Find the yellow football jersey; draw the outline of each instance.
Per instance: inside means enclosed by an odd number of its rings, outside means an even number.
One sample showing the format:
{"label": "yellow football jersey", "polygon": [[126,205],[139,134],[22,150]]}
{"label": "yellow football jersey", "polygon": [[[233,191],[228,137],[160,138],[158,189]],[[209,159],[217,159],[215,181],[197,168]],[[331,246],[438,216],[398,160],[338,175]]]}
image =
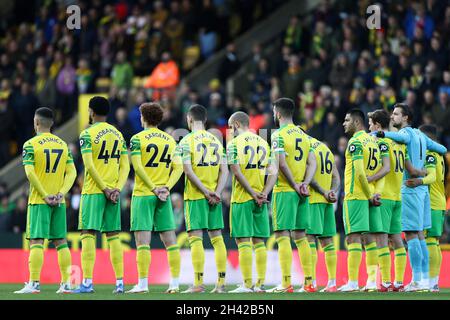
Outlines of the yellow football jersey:
{"label": "yellow football jersey", "polygon": [[[165,186],[169,179],[173,166],[172,161],[176,147],[176,143],[172,136],[165,132],[157,128],[149,128],[133,136],[130,141],[130,147],[131,155],[140,155],[145,172],[156,186]],[[133,192],[133,196],[140,196],[155,195],[136,174]]]}
{"label": "yellow football jersey", "polygon": [[[368,200],[362,189],[360,182],[355,178],[356,176],[353,161],[360,159],[363,159],[365,175],[368,176],[374,175],[381,167],[382,163],[381,162],[379,146],[375,138],[366,133],[366,132],[362,130],[355,133],[348,143],[348,146],[345,155],[346,160],[345,171],[345,200]],[[368,185],[373,193],[375,189],[375,182]]]}
{"label": "yellow football jersey", "polygon": [[[66,168],[66,165],[73,163],[73,158],[65,142],[55,135],[48,133],[42,133],[25,142],[23,146],[23,166],[29,165],[34,166],[35,172],[45,191],[51,194],[57,194],[63,186]],[[30,184],[30,193],[28,201],[29,204],[45,204],[45,202],[34,188]]]}
{"label": "yellow football jersey", "polygon": [[427,151],[427,154],[425,164],[425,168],[435,168],[436,172],[436,181],[429,186],[430,195],[431,209],[436,210],[446,210],[446,202],[444,181],[445,177],[445,167],[444,160],[443,156],[439,155],[438,153],[434,152]]}
{"label": "yellow football jersey", "polygon": [[[191,164],[194,172],[206,188],[213,191],[216,189],[218,181],[220,165],[222,163],[226,163],[225,154],[222,143],[212,134],[204,130],[199,130],[186,135],[179,143],[175,156],[180,156],[183,162],[189,161]],[[185,178],[184,200],[193,200],[204,199],[205,197],[201,191],[186,177]]]}
{"label": "yellow football jersey", "polygon": [[[332,183],[332,170],[334,165],[334,156],[330,149],[323,143],[316,139],[310,136],[311,145],[311,149],[312,148],[316,157],[317,167],[314,177],[314,180],[325,190],[330,190]],[[309,200],[310,204],[315,203],[328,203],[327,199],[322,195],[311,187],[309,187],[310,195]]]}
{"label": "yellow football jersey", "polygon": [[[272,154],[281,153],[285,153],[287,164],[291,171],[295,181],[299,183],[303,181],[305,176],[308,154],[311,150],[310,141],[307,135],[298,127],[293,124],[289,124],[281,127],[273,133],[271,138],[272,144]],[[274,188],[273,192],[290,192],[295,191],[289,184],[287,180],[281,172],[279,172],[277,182]]]}
{"label": "yellow football jersey", "polygon": [[[270,150],[268,143],[261,137],[251,132],[245,132],[231,140],[227,147],[227,156],[229,164],[239,164],[242,172],[252,188],[257,192],[261,192],[264,188],[266,168],[269,162]],[[232,190],[231,203],[240,203],[252,200],[251,196],[233,175],[232,184]]]}
{"label": "yellow football jersey", "polygon": [[[122,134],[113,126],[105,122],[98,122],[81,132],[80,137],[80,145],[81,153],[92,153],[93,163],[101,178],[108,188],[115,188],[119,177],[119,164],[121,156],[128,156],[126,144]],[[93,179],[85,170],[84,181],[82,190],[82,194],[97,194],[102,192]]]}
{"label": "yellow football jersey", "polygon": [[378,140],[379,145],[382,156],[387,154],[389,156],[390,164],[390,171],[385,177],[385,182],[381,197],[383,199],[397,201],[401,201],[401,188],[403,181],[403,175],[405,168],[405,162],[409,159],[406,146],[405,144],[400,144],[388,138],[384,138]]}

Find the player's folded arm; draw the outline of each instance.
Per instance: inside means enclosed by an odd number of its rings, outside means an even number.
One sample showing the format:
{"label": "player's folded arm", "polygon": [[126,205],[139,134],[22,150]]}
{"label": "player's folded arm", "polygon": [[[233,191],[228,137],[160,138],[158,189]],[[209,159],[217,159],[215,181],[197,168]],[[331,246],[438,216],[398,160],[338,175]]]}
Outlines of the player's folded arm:
{"label": "player's folded arm", "polygon": [[73,160],[68,160],[66,164],[65,170],[65,174],[63,184],[60,190],[60,194],[66,195],[69,191],[73,185],[76,179],[77,175],[76,169]]}
{"label": "player's folded arm", "polygon": [[428,135],[423,134],[424,138],[425,137],[427,144],[427,148],[429,151],[436,152],[441,155],[445,155],[447,152],[447,148],[444,146],[434,141],[427,136]]}
{"label": "player's folded arm", "polygon": [[407,144],[411,141],[411,137],[407,130],[403,130],[403,129],[398,132],[386,131],[385,133],[385,137],[389,138],[399,143],[406,144]]}
{"label": "player's folded arm", "polygon": [[29,164],[25,164],[24,169],[25,167],[25,171],[27,178],[34,189],[36,189],[42,198],[46,198],[49,194],[48,193],[43,187],[36,174],[34,167],[34,165]]}
{"label": "player's folded arm", "polygon": [[149,189],[152,190],[156,187],[154,183],[151,180],[151,179],[146,173],[142,164],[142,158],[140,153],[134,153],[134,155],[132,151],[131,155],[131,159],[132,165],[136,175],[140,178]]}
{"label": "player's folded arm", "polygon": [[309,152],[308,154],[306,170],[304,181],[307,184],[309,184],[313,178],[315,174],[317,167],[317,163],[315,154],[312,148]]}
{"label": "player's folded arm", "polygon": [[84,152],[83,154],[82,152],[82,157],[86,172],[91,176],[95,183],[102,191],[106,189],[106,185],[100,176],[94,165],[92,156],[92,152]]}
{"label": "player's folded arm", "polygon": [[119,173],[118,180],[116,184],[116,188],[120,190],[122,190],[128,178],[128,177],[130,170],[130,164],[128,156],[128,152],[125,151],[125,153],[122,153],[120,157],[119,166]]}
{"label": "player's folded arm", "polygon": [[426,185],[430,185],[436,181],[436,166],[437,160],[435,156],[433,155],[427,155],[426,157],[425,166],[427,173],[427,175],[422,179],[422,183]]}

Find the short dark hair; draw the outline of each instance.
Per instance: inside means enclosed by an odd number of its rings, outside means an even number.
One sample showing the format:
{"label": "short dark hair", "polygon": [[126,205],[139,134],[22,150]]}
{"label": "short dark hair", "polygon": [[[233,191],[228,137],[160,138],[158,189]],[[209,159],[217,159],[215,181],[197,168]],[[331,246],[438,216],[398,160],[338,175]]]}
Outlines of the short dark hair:
{"label": "short dark hair", "polygon": [[41,118],[43,118],[47,120],[53,121],[54,119],[53,113],[52,109],[51,109],[47,107],[41,107],[37,109],[36,108],[35,115],[36,115]]}
{"label": "short dark hair", "polygon": [[408,117],[408,123],[411,123],[413,119],[413,113],[412,113],[410,108],[409,108],[408,104],[404,103],[397,103],[394,105],[394,109],[396,108],[400,108],[402,111],[402,115]]}
{"label": "short dark hair", "polygon": [[437,137],[437,127],[434,125],[429,124],[429,125],[424,124],[419,127],[419,130],[427,135],[427,136],[432,135],[433,137]]}
{"label": "short dark hair", "polygon": [[378,109],[373,112],[369,112],[368,114],[368,118],[372,119],[373,123],[377,123],[380,124],[383,129],[387,129],[389,126],[390,120],[390,116],[388,112],[386,110],[382,109]]}
{"label": "short dark hair", "polygon": [[96,114],[100,116],[107,116],[109,112],[110,108],[110,105],[109,100],[101,96],[95,96],[89,100],[89,108],[91,108],[94,112]]}
{"label": "short dark hair", "polygon": [[144,103],[140,105],[139,109],[145,122],[149,125],[154,126],[158,126],[161,122],[162,121],[164,112],[162,107],[158,103],[154,102],[149,102],[151,103]]}
{"label": "short dark hair", "polygon": [[206,108],[203,106],[198,104],[194,104],[189,108],[188,113],[193,119],[195,121],[199,121],[206,122],[207,112]]}
{"label": "short dark hair", "polygon": [[347,112],[351,117],[351,118],[356,119],[354,118],[359,118],[362,124],[366,123],[365,122],[365,116],[363,112],[359,109],[358,108],[354,108]]}
{"label": "short dark hair", "polygon": [[283,117],[292,117],[294,113],[295,108],[295,104],[293,100],[289,98],[280,98],[275,101],[274,101],[273,105],[276,107],[276,111],[280,113]]}

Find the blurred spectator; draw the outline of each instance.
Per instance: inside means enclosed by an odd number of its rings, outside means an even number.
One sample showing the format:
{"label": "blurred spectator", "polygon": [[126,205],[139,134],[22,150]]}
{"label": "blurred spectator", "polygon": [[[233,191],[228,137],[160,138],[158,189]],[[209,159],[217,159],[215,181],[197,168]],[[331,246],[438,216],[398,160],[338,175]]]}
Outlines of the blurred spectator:
{"label": "blurred spectator", "polygon": [[10,146],[12,135],[14,128],[14,115],[12,109],[8,105],[9,92],[0,92],[0,124],[1,122],[0,131],[0,168],[4,166],[11,158]]}
{"label": "blurred spectator", "polygon": [[111,74],[112,84],[116,86],[119,89],[130,89],[132,85],[133,77],[133,70],[130,64],[126,59],[126,55],[124,51],[118,51],[116,58],[116,62],[113,67]]}
{"label": "blurred spectator", "polygon": [[17,205],[16,206],[11,213],[12,213],[11,220],[10,225],[11,223],[11,228],[10,228],[13,233],[21,233],[26,231],[27,208],[27,198],[25,197],[21,197],[16,201]]}
{"label": "blurred spectator", "polygon": [[92,84],[93,76],[92,71],[89,67],[88,61],[85,59],[80,59],[78,63],[78,68],[76,71],[77,80],[78,92],[81,94],[91,92],[93,83]]}
{"label": "blurred spectator", "polygon": [[290,19],[289,24],[285,32],[284,39],[284,45],[286,45],[292,48],[295,52],[299,51],[301,47],[302,33],[302,27],[298,16],[292,16]]}
{"label": "blurred spectator", "polygon": [[349,89],[352,83],[353,77],[353,72],[352,67],[349,63],[346,55],[340,54],[335,59],[329,76],[329,80],[332,86],[339,90],[343,94]]}
{"label": "blurred spectator", "polygon": [[289,67],[285,72],[282,77],[282,87],[283,95],[294,100],[298,92],[301,87],[300,66],[299,61],[299,57],[293,53],[289,58]]}
{"label": "blurred spectator", "polygon": [[77,103],[76,88],[76,71],[72,64],[72,60],[69,56],[65,58],[64,66],[60,70],[56,79],[56,89],[57,94],[56,99],[56,108],[58,113],[56,122],[59,124],[64,122],[68,120],[72,115],[75,111]]}
{"label": "blurred spectator", "polygon": [[171,59],[171,56],[169,52],[164,52],[161,58],[161,62],[159,63],[145,82],[144,87],[148,88],[153,90],[153,99],[158,100],[164,92],[173,97],[176,87],[179,83],[180,79],[180,75],[178,67],[175,61]]}
{"label": "blurred spectator", "polygon": [[124,108],[118,108],[116,111],[116,121],[113,123],[118,130],[122,133],[125,140],[127,144],[128,145],[132,136],[134,132],[133,128],[128,118],[127,117],[127,110]]}
{"label": "blurred spectator", "polygon": [[229,43],[226,48],[226,52],[224,60],[220,64],[218,72],[219,80],[221,80],[221,82],[225,82],[230,76],[237,72],[240,66],[240,62],[236,54],[236,48],[234,43]]}
{"label": "blurred spectator", "polygon": [[1,193],[0,196],[0,213],[1,215],[5,214],[9,214],[12,213],[16,206],[14,202],[10,201],[9,194],[9,193],[5,191],[6,192]]}
{"label": "blurred spectator", "polygon": [[34,130],[31,125],[33,122],[34,116],[34,112],[38,104],[38,100],[34,93],[31,91],[30,84],[26,82],[23,82],[18,90],[14,90],[10,98],[11,108],[14,113],[14,121],[16,128],[20,128],[20,130],[16,130],[16,140],[20,151],[25,141],[32,137]]}
{"label": "blurred spectator", "polygon": [[176,226],[175,232],[177,233],[183,231],[184,231],[184,213],[183,209],[184,205],[183,202],[183,198],[181,194],[174,192],[176,193],[171,193],[171,200],[173,209],[175,226]]}

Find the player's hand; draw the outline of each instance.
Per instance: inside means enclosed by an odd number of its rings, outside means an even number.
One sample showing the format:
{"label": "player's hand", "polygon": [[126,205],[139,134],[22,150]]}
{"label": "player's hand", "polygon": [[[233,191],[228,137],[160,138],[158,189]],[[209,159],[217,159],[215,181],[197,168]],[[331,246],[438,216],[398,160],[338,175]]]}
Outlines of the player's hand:
{"label": "player's hand", "polygon": [[422,179],[416,178],[412,178],[405,181],[406,186],[410,187],[411,188],[417,187],[418,186],[422,184]]}
{"label": "player's hand", "polygon": [[215,192],[208,190],[205,194],[205,196],[207,200],[210,205],[214,205],[218,204],[221,200],[220,196],[218,196]]}
{"label": "player's hand", "polygon": [[310,196],[308,186],[306,183],[301,183],[299,186],[299,192],[302,197],[308,197]]}
{"label": "player's hand", "polygon": [[57,199],[55,195],[47,195],[44,199],[45,203],[50,206],[56,206],[57,204]]}
{"label": "player's hand", "polygon": [[330,190],[325,193],[325,198],[326,198],[328,202],[333,203],[335,203],[337,201],[337,197],[335,192],[332,190]]}
{"label": "player's hand", "polygon": [[373,199],[370,199],[371,204],[374,206],[380,206],[381,204],[381,195],[379,194],[374,194],[372,198]]}
{"label": "player's hand", "polygon": [[64,203],[65,199],[64,195],[60,192],[56,194],[56,201],[58,205]]}
{"label": "player's hand", "polygon": [[167,201],[168,198],[170,194],[168,187],[164,186],[161,187],[157,188],[156,188],[152,190],[159,199],[160,200],[164,202]]}
{"label": "player's hand", "polygon": [[118,188],[114,188],[112,193],[111,196],[111,200],[114,204],[118,203],[120,196],[120,192],[121,192]]}

